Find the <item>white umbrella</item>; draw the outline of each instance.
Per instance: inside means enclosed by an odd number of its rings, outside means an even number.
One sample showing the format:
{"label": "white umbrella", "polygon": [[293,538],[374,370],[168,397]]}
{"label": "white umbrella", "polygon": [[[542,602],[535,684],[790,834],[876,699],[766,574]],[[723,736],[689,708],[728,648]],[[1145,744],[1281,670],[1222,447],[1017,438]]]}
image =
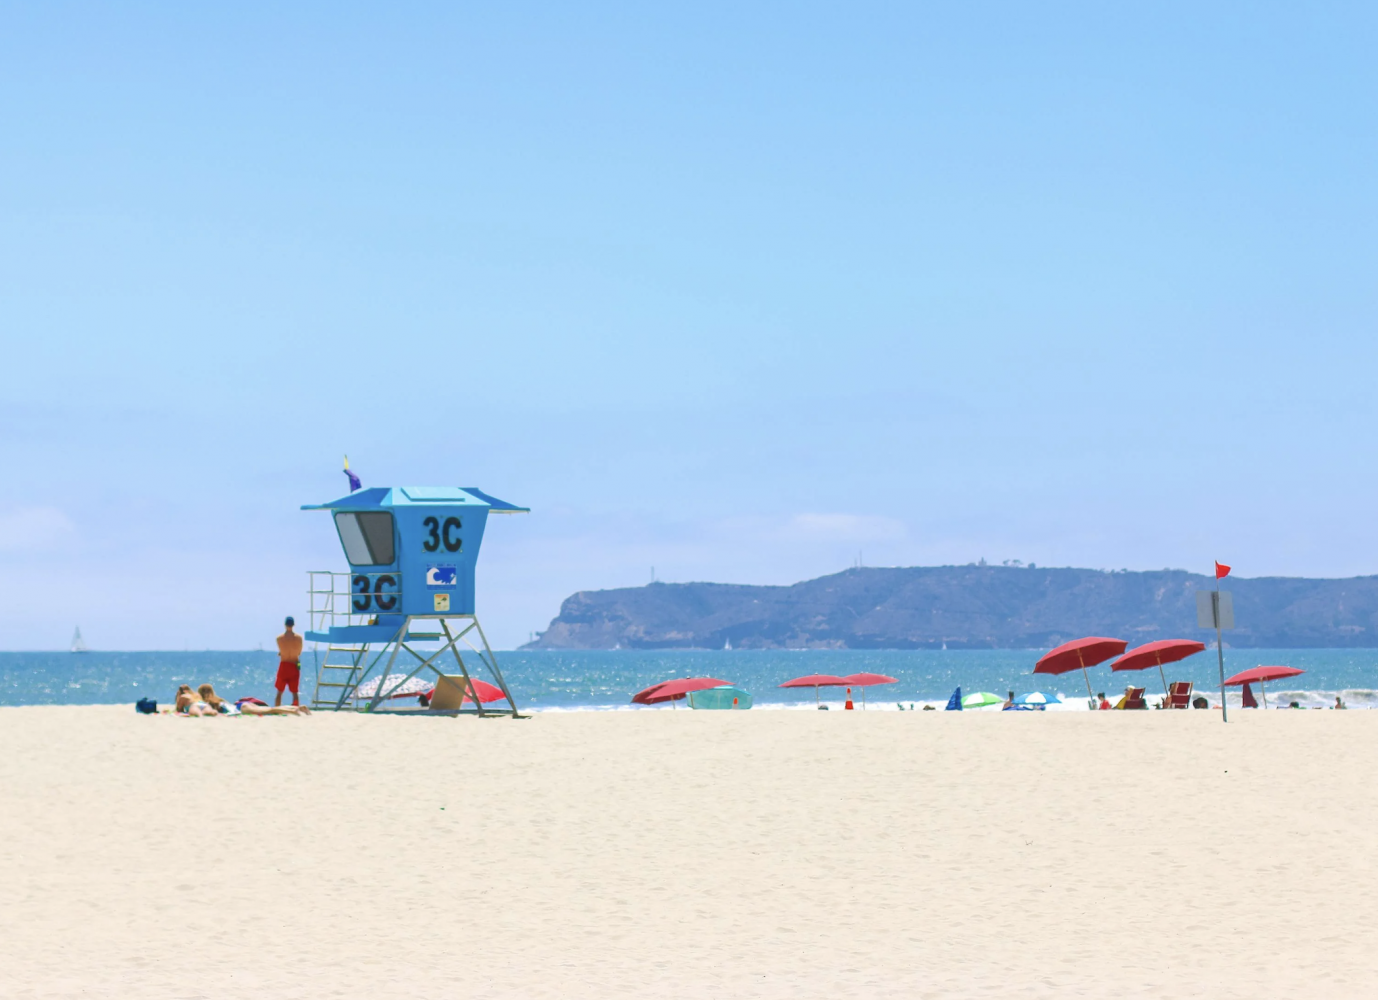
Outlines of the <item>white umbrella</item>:
{"label": "white umbrella", "polygon": [[[414,677],[404,680],[402,674],[394,674],[389,676],[383,690],[385,698],[394,698],[419,695],[432,689],[435,685],[433,678]],[[381,678],[375,677],[360,684],[355,690],[355,697],[372,699],[377,696]]]}

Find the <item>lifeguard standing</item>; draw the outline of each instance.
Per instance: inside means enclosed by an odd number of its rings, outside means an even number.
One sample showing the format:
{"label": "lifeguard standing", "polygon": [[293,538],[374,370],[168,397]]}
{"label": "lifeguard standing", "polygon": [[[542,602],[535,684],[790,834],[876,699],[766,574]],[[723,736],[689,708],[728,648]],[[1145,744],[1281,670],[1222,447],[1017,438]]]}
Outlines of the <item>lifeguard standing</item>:
{"label": "lifeguard standing", "polygon": [[294,618],[289,616],[285,618],[285,632],[276,638],[280,661],[275,683],[276,694],[274,706],[280,706],[282,700],[284,689],[291,689],[293,705],[299,705],[300,660],[303,648],[303,636],[294,632]]}

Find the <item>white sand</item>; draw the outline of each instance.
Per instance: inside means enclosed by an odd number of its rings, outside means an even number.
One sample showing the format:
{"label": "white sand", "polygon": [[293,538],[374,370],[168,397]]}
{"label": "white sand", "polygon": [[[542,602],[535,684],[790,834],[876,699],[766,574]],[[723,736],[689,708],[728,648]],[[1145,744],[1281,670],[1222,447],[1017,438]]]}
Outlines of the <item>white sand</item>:
{"label": "white sand", "polygon": [[1249,712],[1226,728],[1215,713],[585,713],[512,720],[365,718],[183,720],[140,717],[130,708],[0,708],[0,995],[7,997],[534,997],[1371,996],[1378,957],[1378,784],[1378,712]]}

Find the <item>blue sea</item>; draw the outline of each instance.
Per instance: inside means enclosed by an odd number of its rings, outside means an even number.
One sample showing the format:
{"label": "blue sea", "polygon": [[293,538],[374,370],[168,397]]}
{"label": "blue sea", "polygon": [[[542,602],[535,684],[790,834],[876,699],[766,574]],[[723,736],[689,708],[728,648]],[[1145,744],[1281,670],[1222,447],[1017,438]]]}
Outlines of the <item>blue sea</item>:
{"label": "blue sea", "polygon": [[[811,673],[846,674],[871,671],[896,677],[899,683],[871,688],[864,694],[871,709],[944,702],[958,685],[966,695],[978,691],[1064,694],[1069,708],[1085,708],[1087,690],[1079,672],[1052,677],[1030,673],[1041,651],[631,651],[500,651],[497,659],[522,710],[583,710],[628,708],[631,694],[649,685],[673,677],[708,676],[730,681],[753,693],[757,708],[812,706],[814,689],[782,690],[777,685],[790,678]],[[221,695],[231,699],[251,695],[270,701],[277,657],[267,652],[208,651],[204,652],[0,652],[0,705],[132,703],[142,696],[169,704],[178,684],[212,682]],[[1280,664],[1305,669],[1305,675],[1268,686],[1269,702],[1297,700],[1304,705],[1330,704],[1339,693],[1351,707],[1378,707],[1378,649],[1225,650],[1226,675],[1254,666]],[[1146,688],[1150,699],[1162,693],[1157,670],[1114,674],[1103,665],[1089,670],[1092,688],[1116,696],[1131,681]],[[1208,651],[1166,668],[1169,681],[1191,680],[1199,690],[1219,687],[1215,651]],[[308,695],[315,676],[309,652],[303,663],[303,696]],[[823,688],[823,701],[841,704],[841,690]]]}

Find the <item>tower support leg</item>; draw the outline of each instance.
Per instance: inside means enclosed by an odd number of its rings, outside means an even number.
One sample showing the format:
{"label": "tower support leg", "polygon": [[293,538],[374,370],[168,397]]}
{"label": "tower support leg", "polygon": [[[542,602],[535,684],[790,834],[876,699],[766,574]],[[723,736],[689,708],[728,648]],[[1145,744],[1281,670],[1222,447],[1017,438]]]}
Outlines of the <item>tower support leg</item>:
{"label": "tower support leg", "polygon": [[367,707],[366,711],[372,711],[386,698],[385,689],[386,682],[391,672],[398,653],[402,648],[412,619],[408,616],[403,623],[393,642],[393,648],[384,671],[379,680],[377,692]]}
{"label": "tower support leg", "polygon": [[474,701],[476,712],[479,717],[484,717],[486,713],[476,688],[473,684],[466,666],[458,649],[458,639],[463,637],[471,629],[465,628],[456,635],[452,635],[448,623],[445,619],[441,619],[440,623],[448,641],[448,648],[452,651],[464,679],[465,691]]}
{"label": "tower support leg", "polygon": [[495,655],[491,649],[484,633],[481,625],[475,615],[474,623],[487,654],[487,661],[488,665],[510,705],[513,718],[519,718],[518,709],[499,667]]}

